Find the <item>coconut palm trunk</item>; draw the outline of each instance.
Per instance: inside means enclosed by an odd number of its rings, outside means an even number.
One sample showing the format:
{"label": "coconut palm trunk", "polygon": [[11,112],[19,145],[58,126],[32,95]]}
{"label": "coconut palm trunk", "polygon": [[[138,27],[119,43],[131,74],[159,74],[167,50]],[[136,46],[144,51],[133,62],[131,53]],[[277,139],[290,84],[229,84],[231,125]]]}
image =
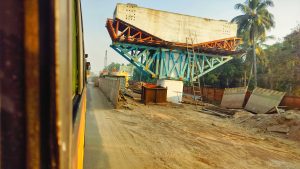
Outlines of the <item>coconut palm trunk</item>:
{"label": "coconut palm trunk", "polygon": [[255,36],[255,32],[253,28],[251,32],[252,45],[252,49],[253,61],[253,67],[254,83],[254,87],[257,87],[257,65],[256,50],[256,45]]}
{"label": "coconut palm trunk", "polygon": [[253,58],[253,69],[254,83],[254,87],[258,86],[257,85],[257,65],[256,50],[256,46],[257,40],[265,40],[266,36],[266,31],[269,30],[275,26],[274,17],[268,10],[268,7],[273,7],[274,5],[273,1],[271,0],[248,0],[243,3],[239,3],[235,5],[235,9],[239,10],[243,13],[242,14],[233,18],[232,21],[238,24],[238,34],[245,39],[250,41],[250,44],[244,45],[245,48],[248,49],[248,47],[252,47],[252,51],[251,53],[251,49],[249,53],[250,57],[252,53]]}

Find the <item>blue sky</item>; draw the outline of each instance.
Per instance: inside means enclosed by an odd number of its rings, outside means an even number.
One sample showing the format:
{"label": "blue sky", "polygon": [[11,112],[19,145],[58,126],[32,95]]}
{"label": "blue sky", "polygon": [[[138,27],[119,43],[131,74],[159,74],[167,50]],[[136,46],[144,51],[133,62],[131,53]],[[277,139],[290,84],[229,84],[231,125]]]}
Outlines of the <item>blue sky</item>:
{"label": "blue sky", "polygon": [[[215,19],[221,19],[230,21],[234,17],[242,13],[234,9],[234,4],[243,2],[246,0],[82,0],[83,20],[84,28],[85,50],[89,55],[88,59],[91,63],[92,68],[92,72],[98,73],[104,66],[104,60],[105,50],[108,50],[108,64],[112,62],[127,63],[125,59],[110,48],[111,40],[105,27],[106,19],[108,18],[112,18],[116,3],[133,3],[139,6],[161,10],[208,18]],[[279,40],[291,32],[293,28],[300,24],[300,0],[273,0],[276,7],[270,8],[270,12],[274,14],[276,25],[276,27],[267,34],[269,35],[273,35]]]}

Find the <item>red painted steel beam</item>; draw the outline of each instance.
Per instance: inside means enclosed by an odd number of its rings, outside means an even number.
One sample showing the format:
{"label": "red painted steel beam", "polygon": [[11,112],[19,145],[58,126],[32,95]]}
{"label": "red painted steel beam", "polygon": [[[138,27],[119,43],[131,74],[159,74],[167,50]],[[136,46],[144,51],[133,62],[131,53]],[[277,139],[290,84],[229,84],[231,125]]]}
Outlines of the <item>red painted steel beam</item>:
{"label": "red painted steel beam", "polygon": [[229,55],[240,53],[240,51],[236,51],[237,47],[241,42],[241,38],[234,37],[207,42],[195,44],[178,43],[170,42],[161,39],[150,34],[131,25],[123,21],[116,19],[115,20],[111,19],[107,19],[106,26],[107,29],[113,42],[124,42],[136,44],[149,45],[165,47],[170,48],[193,48],[199,52],[203,52],[212,54]]}

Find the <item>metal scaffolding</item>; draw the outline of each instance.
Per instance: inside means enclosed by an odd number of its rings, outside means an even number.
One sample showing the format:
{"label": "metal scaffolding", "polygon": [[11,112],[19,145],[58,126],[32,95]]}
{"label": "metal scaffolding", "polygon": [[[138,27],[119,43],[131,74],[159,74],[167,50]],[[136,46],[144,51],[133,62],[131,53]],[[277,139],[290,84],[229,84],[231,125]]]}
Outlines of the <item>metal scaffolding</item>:
{"label": "metal scaffolding", "polygon": [[241,38],[234,37],[230,38],[221,39],[207,42],[201,43],[190,44],[174,42],[170,42],[163,40],[133,26],[126,23],[126,22],[116,19],[112,20],[107,18],[106,27],[113,42],[118,42],[135,44],[139,44],[149,46],[155,46],[173,49],[175,48],[186,49],[188,44],[188,47],[192,47],[196,50],[206,53],[225,56],[232,55],[240,53],[241,52],[236,50],[241,41]]}
{"label": "metal scaffolding", "polygon": [[[193,61],[189,55],[190,56],[194,54],[188,52],[184,49],[170,49],[159,47],[148,46],[125,43],[114,42],[111,46],[112,48],[127,60],[134,65],[140,70],[145,72],[153,78],[162,79],[170,79],[175,80],[194,81],[198,78],[202,76],[231,60],[233,58],[230,56],[222,56],[203,53],[195,51],[195,57]],[[196,63],[194,67],[187,66],[194,61]]]}

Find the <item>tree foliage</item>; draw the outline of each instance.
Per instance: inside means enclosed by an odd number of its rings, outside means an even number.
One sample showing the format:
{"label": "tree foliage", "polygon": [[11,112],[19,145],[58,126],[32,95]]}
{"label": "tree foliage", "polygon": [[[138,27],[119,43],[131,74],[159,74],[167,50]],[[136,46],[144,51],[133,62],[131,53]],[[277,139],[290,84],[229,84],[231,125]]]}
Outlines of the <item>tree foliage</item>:
{"label": "tree foliage", "polygon": [[[273,15],[267,11],[268,7],[271,7],[275,4],[270,0],[246,0],[245,3],[240,3],[235,5],[236,9],[241,10],[243,14],[231,19],[238,24],[238,36],[243,39],[243,44],[238,48],[246,52],[246,59],[242,59],[238,56],[229,62],[200,78],[201,85],[224,88],[227,87],[238,87],[248,85],[250,89],[253,89],[255,85],[255,81],[251,77],[253,67],[257,64],[257,79],[259,87],[267,88],[287,92],[288,94],[300,96],[300,24],[290,34],[286,36],[282,42],[278,42],[270,46],[265,44],[266,40],[273,38],[266,35],[266,30],[267,30],[275,26]],[[138,69],[135,69],[132,80],[148,82],[155,82],[156,80],[151,78],[149,74],[145,73]],[[109,71],[118,70],[121,64],[113,63],[105,68]],[[258,60],[254,59],[254,56],[258,56]]]}
{"label": "tree foliage", "polygon": [[234,58],[233,60],[219,67],[215,70],[209,73],[203,77],[201,79],[202,85],[214,87],[224,88],[227,87],[238,87],[243,85],[243,78],[244,66],[242,62],[242,59],[238,58]]}
{"label": "tree foliage", "polygon": [[295,30],[284,38],[283,42],[274,44],[266,49],[265,48],[266,64],[259,64],[262,68],[260,78],[259,78],[263,86],[278,90],[285,91],[291,94],[300,95],[300,54],[300,25],[295,28]]}
{"label": "tree foliage", "polygon": [[133,75],[132,80],[136,81],[140,81],[150,83],[156,83],[156,79],[151,78],[151,76],[149,74],[142,71],[137,68],[135,68],[133,72]]}
{"label": "tree foliage", "polygon": [[105,67],[104,70],[108,71],[109,72],[114,72],[118,71],[121,65],[122,64],[118,63],[112,62],[112,63]]}
{"label": "tree foliage", "polygon": [[[267,88],[286,92],[291,95],[295,95],[300,96],[300,24],[290,34],[286,36],[282,42],[279,42],[269,46],[262,43],[258,41],[258,46],[261,46],[261,52],[256,54],[259,54],[258,67],[258,81],[259,87]],[[236,58],[204,76],[201,82],[208,86],[219,87],[223,88],[228,87],[245,86],[245,78],[248,80],[251,69],[251,58],[248,53],[248,56],[244,62],[241,62],[241,59]],[[253,89],[254,82],[252,80],[250,83],[250,89]],[[244,43],[241,47],[248,48]]]}
{"label": "tree foliage", "polygon": [[[256,53],[258,48],[256,48],[256,44],[259,40],[264,41],[266,37],[266,30],[268,30],[274,27],[275,26],[274,17],[268,10],[267,8],[272,6],[273,8],[274,4],[272,0],[248,0],[243,3],[239,3],[235,5],[235,9],[239,10],[244,14],[234,17],[231,22],[234,22],[238,24],[238,33],[243,36],[246,43],[244,44],[251,44],[252,48],[253,64],[254,82],[254,86],[257,86],[257,64]],[[247,47],[247,51],[248,53],[248,49]]]}

